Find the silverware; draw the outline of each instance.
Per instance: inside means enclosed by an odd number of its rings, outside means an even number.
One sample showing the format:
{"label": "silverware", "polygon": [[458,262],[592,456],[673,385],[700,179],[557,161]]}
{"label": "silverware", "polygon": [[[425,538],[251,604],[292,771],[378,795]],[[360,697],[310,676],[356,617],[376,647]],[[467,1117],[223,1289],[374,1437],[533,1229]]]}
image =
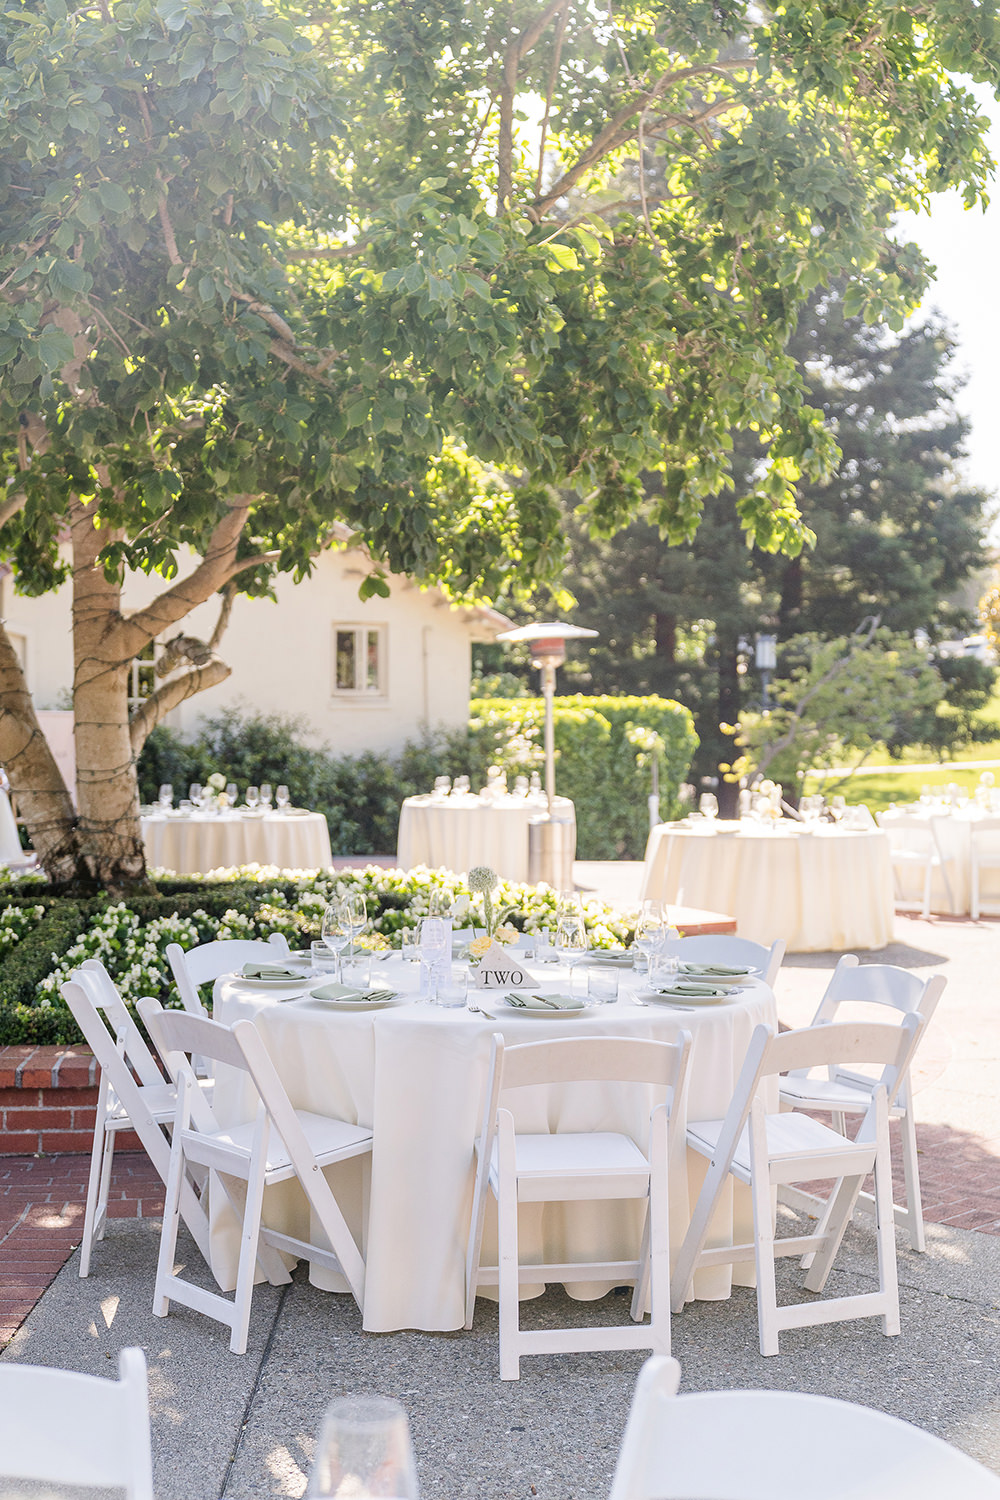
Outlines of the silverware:
{"label": "silverware", "polygon": [[549,1008],[558,1010],[560,1007],[543,995],[534,994],[531,998],[538,1001]]}

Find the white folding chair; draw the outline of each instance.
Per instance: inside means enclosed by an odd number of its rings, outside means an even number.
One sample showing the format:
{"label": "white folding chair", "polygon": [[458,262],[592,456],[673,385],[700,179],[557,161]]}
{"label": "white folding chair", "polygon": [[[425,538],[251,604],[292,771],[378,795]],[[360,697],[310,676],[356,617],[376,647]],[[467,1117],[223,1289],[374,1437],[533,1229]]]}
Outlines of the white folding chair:
{"label": "white folding chair", "polygon": [[609,1500],[757,1500],[798,1500],[804,1492],[813,1500],[882,1500],[887,1494],[906,1496],[908,1500],[1000,1500],[1000,1479],[944,1440],[876,1409],[818,1395],[789,1392],[745,1390],[676,1395],[681,1369],[674,1359],[657,1356],[648,1359],[638,1377]]}
{"label": "white folding chair", "polygon": [[670,945],[669,952],[682,961],[696,963],[714,962],[752,967],[758,971],[766,984],[773,988],[785,954],[786,941],[778,938],[770,947],[735,935],[719,934],[706,934],[680,938]]}
{"label": "white folding chair", "polygon": [[[466,1263],[466,1328],[472,1328],[478,1286],[499,1286],[500,1379],[519,1379],[519,1358],[530,1354],[641,1348],[669,1352],[669,1233],[667,1195],[668,1113],[683,1087],[692,1039],[683,1032],[676,1043],[601,1037],[570,1038],[506,1047],[502,1035],[495,1032],[482,1128],[476,1144],[477,1171]],[[518,1203],[642,1199],[648,1204],[642,1246],[636,1259],[622,1262],[519,1264]],[[648,1150],[625,1134],[605,1131],[522,1135],[516,1131],[509,1096],[515,1090],[548,1083],[613,1082],[662,1087],[666,1097],[652,1109]],[[631,1317],[638,1324],[643,1316],[641,1289],[646,1261],[650,1266],[651,1317],[649,1325],[521,1331],[519,1324],[519,1287],[522,1282],[609,1281],[636,1280]],[[497,1198],[499,1267],[483,1267],[480,1262],[485,1210],[490,1192]]]}
{"label": "white folding chair", "polygon": [[945,889],[949,912],[956,911],[948,867],[955,862],[955,856],[946,852],[942,845],[938,830],[938,819],[888,812],[879,816],[879,827],[888,837],[897,904],[905,904],[907,900],[902,877],[904,872],[916,870],[923,873],[922,917],[926,919],[931,914],[932,883],[935,872],[939,872]]}
{"label": "white folding chair", "polygon": [[[762,1355],[778,1354],[780,1330],[861,1317],[880,1316],[884,1334],[900,1332],[888,1125],[888,1100],[894,1097],[923,1023],[922,1017],[910,1014],[898,1026],[829,1024],[775,1035],[769,1026],[756,1027],[726,1119],[688,1123],[687,1145],[709,1159],[710,1165],[675,1265],[672,1289],[675,1312],[687,1301],[695,1271],[704,1266],[754,1261],[756,1268],[759,1338]],[[854,1142],[804,1113],[767,1113],[760,1085],[784,1071],[815,1066],[882,1063],[883,1069]],[[879,1280],[878,1291],[780,1307],[776,1301],[775,1256],[811,1256],[805,1287],[815,1293],[823,1290],[865,1177],[874,1170]],[[833,1179],[837,1184],[814,1233],[775,1239],[773,1191],[787,1183]],[[752,1188],[754,1243],[704,1248],[715,1208],[730,1175]]]}
{"label": "white folding chair", "polygon": [[[257,1030],[251,1020],[238,1020],[231,1029],[187,1012],[162,1010],[156,1002],[140,1001],[140,1013],[177,1074],[177,1098],[153,1308],[156,1316],[166,1316],[173,1300],[230,1326],[232,1353],[246,1352],[255,1268],[258,1263],[273,1285],[285,1284],[291,1279],[279,1253],[311,1260],[345,1275],[359,1307],[363,1305],[365,1263],[322,1169],[372,1151],[372,1131],[349,1122],[293,1108]],[[243,1222],[234,1301],[184,1280],[175,1267],[180,1195],[190,1162],[214,1172]],[[255,1120],[225,1130],[213,1116],[208,1124],[192,1107],[199,1086],[187,1057],[195,1053],[247,1073],[259,1097]],[[264,1227],[261,1218],[265,1188],[296,1178],[302,1186],[326,1245],[303,1241]]]}
{"label": "white folding chair", "polygon": [[[981,895],[981,871],[1000,869],[1000,818],[985,817],[970,821],[970,915],[973,920],[978,920],[985,907]],[[988,910],[993,913],[1000,911],[1000,898],[994,897],[988,902]]]}
{"label": "white folding chair", "polygon": [[[946,985],[945,976],[935,975],[923,980],[910,971],[889,965],[875,964],[860,965],[856,955],[842,955],[810,1025],[816,1026],[847,1018],[839,1014],[841,1007],[867,1003],[922,1017],[927,1028]],[[795,1070],[780,1081],[781,1102],[792,1108],[831,1112],[833,1128],[844,1134],[845,1116],[866,1114],[877,1081],[834,1064],[827,1068],[825,1077],[813,1077],[808,1070]],[[894,1207],[895,1222],[907,1230],[913,1250],[923,1252],[925,1241],[910,1067],[906,1068],[895,1097],[889,1099],[889,1119],[899,1119],[901,1126],[905,1203]],[[812,1213],[824,1201],[797,1188],[786,1188],[780,1196],[791,1205]],[[871,1194],[860,1193],[857,1209],[871,1211],[875,1204]]]}
{"label": "white folding chair", "polygon": [[267,940],[227,939],[213,941],[185,950],[177,942],[167,945],[166,953],[183,1006],[190,1013],[205,1017],[209,1014],[200,995],[201,986],[215,981],[221,975],[232,972],[245,963],[255,961],[267,962],[289,957],[288,941],[283,934],[273,933]]}
{"label": "white folding chair", "polygon": [[76,1372],[9,1362],[0,1365],[0,1476],[7,1479],[40,1481],[69,1488],[122,1490],[127,1500],[153,1500],[153,1488],[146,1362],[141,1348],[124,1348],[118,1358],[119,1379],[115,1381]]}
{"label": "white folding chair", "polygon": [[[79,1271],[80,1277],[88,1276],[94,1241],[103,1239],[106,1227],[108,1198],[116,1137],[124,1130],[134,1130],[164,1183],[169,1168],[169,1143],[162,1128],[172,1122],[176,1106],[176,1088],[163,1075],[105,967],[98,960],[88,960],[59,988],[100,1066],[101,1075],[85,1207]],[[201,1251],[207,1255],[209,1236],[208,1221],[191,1181],[184,1181],[181,1193],[181,1212]]]}

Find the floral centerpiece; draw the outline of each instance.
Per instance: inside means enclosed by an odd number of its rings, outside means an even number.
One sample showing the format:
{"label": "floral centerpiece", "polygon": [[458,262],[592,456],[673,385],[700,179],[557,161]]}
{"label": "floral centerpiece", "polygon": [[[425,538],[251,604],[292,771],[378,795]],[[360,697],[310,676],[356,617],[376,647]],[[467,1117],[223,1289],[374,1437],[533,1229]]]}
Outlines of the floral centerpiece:
{"label": "floral centerpiece", "polygon": [[481,894],[485,933],[474,938],[469,946],[470,957],[475,960],[482,958],[494,941],[504,944],[514,943],[520,935],[517,929],[503,920],[508,914],[509,908],[498,910],[494,908],[493,894],[499,884],[499,877],[491,867],[479,866],[470,870],[468,878],[469,891],[474,895]]}

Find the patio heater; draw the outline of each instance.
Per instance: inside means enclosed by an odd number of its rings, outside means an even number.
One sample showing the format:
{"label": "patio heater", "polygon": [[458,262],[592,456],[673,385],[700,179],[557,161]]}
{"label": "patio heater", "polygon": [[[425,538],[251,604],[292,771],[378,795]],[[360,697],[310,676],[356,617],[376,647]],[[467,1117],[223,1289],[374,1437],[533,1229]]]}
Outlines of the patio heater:
{"label": "patio heater", "polygon": [[554,703],[556,668],[566,660],[566,640],[597,637],[597,631],[561,622],[540,622],[499,634],[497,640],[528,643],[533,665],[539,669],[545,709],[544,729],[545,787],[548,806],[546,815],[529,820],[529,880],[533,883],[544,881],[556,889],[572,888],[572,864],[575,853],[575,823],[555,817]]}
{"label": "patio heater", "polygon": [[761,676],[762,688],[762,707],[765,714],[770,711],[769,692],[768,694],[770,675],[777,667],[777,636],[773,634],[757,634],[755,646],[755,664]]}

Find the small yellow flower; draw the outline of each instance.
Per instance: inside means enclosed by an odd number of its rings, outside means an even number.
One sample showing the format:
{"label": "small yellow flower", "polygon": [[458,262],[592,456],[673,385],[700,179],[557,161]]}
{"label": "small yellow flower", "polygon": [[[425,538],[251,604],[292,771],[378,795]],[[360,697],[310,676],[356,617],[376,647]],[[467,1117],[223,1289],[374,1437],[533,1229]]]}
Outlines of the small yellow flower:
{"label": "small yellow flower", "polygon": [[520,935],[517,929],[513,926],[509,924],[505,924],[496,929],[494,936],[495,940],[502,944],[508,944],[515,943],[518,939]]}
{"label": "small yellow flower", "polygon": [[484,934],[476,937],[470,942],[469,947],[470,956],[477,959],[482,958],[488,951],[491,945],[492,940],[488,934]]}

